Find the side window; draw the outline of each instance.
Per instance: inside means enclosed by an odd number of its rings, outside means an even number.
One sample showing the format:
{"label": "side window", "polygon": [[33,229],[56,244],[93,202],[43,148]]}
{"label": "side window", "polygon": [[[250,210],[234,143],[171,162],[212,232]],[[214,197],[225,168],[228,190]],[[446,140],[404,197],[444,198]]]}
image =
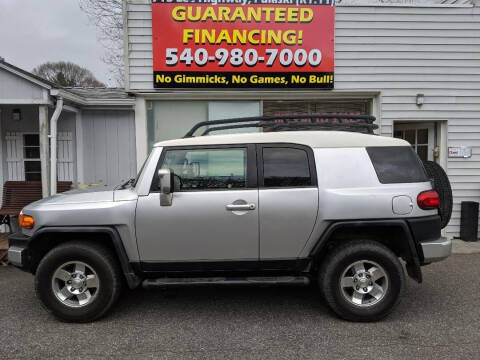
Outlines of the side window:
{"label": "side window", "polygon": [[263,169],[264,187],[297,187],[312,186],[312,179],[309,166],[308,156],[306,151],[301,149],[282,147],[263,147]]}
{"label": "side window", "polygon": [[366,150],[371,160],[379,180],[381,184],[402,183],[426,182],[428,179],[425,170],[421,161],[411,146],[395,146],[393,147],[367,147]]}
{"label": "side window", "polygon": [[245,148],[235,148],[231,149],[202,149],[180,150],[167,150],[162,166],[162,168],[168,168],[172,169],[175,175],[175,191],[203,190],[222,189],[241,189],[247,187],[247,152]]}

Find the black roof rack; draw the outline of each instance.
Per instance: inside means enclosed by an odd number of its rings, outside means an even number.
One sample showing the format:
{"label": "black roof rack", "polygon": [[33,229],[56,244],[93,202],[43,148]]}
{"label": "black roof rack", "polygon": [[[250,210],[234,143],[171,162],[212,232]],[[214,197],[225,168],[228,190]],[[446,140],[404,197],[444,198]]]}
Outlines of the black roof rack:
{"label": "black roof rack", "polygon": [[374,124],[375,116],[365,115],[337,114],[309,114],[305,115],[299,114],[293,114],[291,115],[276,115],[236,118],[205,121],[195,124],[187,133],[183,138],[193,137],[196,131],[203,127],[207,127],[200,136],[207,135],[211,132],[215,131],[256,127],[263,128],[265,132],[296,130],[338,130],[373,134],[374,129],[378,129],[378,125]]}

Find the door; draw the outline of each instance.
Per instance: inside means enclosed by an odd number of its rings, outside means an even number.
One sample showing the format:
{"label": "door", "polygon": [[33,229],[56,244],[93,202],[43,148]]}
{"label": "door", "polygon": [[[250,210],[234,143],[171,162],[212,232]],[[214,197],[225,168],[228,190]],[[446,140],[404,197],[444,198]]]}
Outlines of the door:
{"label": "door", "polygon": [[409,142],[417,153],[421,160],[425,161],[427,160],[432,161],[434,160],[435,138],[435,128],[434,123],[394,123],[394,137],[403,139]]}
{"label": "door", "polygon": [[240,145],[227,147],[221,146],[178,148],[164,148],[157,168],[170,168],[174,173],[175,183],[171,206],[161,206],[158,190],[158,179],[153,180],[150,194],[139,198],[136,216],[137,238],[141,262],[186,262],[213,261],[220,262],[224,260],[258,260],[259,245],[258,222],[258,189],[256,181],[255,150],[254,145],[244,146]]}
{"label": "door", "polygon": [[58,132],[57,139],[57,177],[58,181],[74,181],[74,166],[73,157],[74,159],[73,137],[72,132]]}
{"label": "door", "polygon": [[313,230],[317,216],[318,206],[318,190],[313,150],[305,146],[280,144],[269,144],[267,145],[259,145],[257,149],[259,169],[259,194],[260,218],[259,222],[260,230],[260,256],[261,260],[276,259],[295,259],[308,240]]}

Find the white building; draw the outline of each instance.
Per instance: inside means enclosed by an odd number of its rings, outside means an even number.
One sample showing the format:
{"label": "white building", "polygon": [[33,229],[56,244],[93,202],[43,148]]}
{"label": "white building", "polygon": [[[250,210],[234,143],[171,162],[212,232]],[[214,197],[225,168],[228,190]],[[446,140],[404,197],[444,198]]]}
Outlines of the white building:
{"label": "white building", "polygon": [[[153,81],[152,0],[125,0],[124,4],[126,91],[98,91],[67,89],[55,90],[53,86],[4,63],[0,63],[1,155],[0,176],[5,181],[13,178],[26,179],[28,174],[25,143],[32,139],[27,134],[38,133],[39,108],[48,106],[50,118],[57,96],[62,96],[66,104],[59,121],[59,149],[71,149],[66,158],[59,150],[58,179],[70,179],[75,183],[113,183],[132,176],[141,165],[154,141],[183,136],[192,125],[200,121],[222,118],[293,112],[352,112],[376,115],[380,135],[403,137],[412,143],[420,157],[438,162],[448,173],[453,187],[454,205],[452,219],[446,230],[448,236],[459,236],[460,206],[461,201],[480,201],[480,0],[389,0],[337,0],[335,23],[335,86],[333,90],[317,89],[155,89]],[[472,151],[469,157],[453,157],[455,151]],[[21,108],[21,120],[12,120],[12,111]]]}
{"label": "white building", "polygon": [[0,190],[7,180],[42,180],[42,175],[48,180],[48,172],[42,171],[41,159],[47,167],[49,163],[49,155],[41,152],[42,137],[44,142],[48,143],[48,125],[42,135],[39,129],[41,124],[49,124],[59,99],[64,102],[57,122],[58,126],[57,146],[58,150],[57,177],[59,181],[72,181],[74,185],[95,183],[108,184],[115,184],[121,179],[129,179],[136,170],[134,110],[135,99],[122,90],[114,89],[60,89],[54,85],[6,62],[0,60]]}

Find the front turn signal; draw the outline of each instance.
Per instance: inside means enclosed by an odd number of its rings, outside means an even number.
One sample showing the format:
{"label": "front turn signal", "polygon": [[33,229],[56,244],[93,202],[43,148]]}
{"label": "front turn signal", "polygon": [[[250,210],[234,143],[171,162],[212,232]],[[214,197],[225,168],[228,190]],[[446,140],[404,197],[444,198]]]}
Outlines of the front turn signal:
{"label": "front turn signal", "polygon": [[32,229],[34,226],[35,222],[33,217],[22,213],[20,213],[19,218],[19,226],[26,229]]}

